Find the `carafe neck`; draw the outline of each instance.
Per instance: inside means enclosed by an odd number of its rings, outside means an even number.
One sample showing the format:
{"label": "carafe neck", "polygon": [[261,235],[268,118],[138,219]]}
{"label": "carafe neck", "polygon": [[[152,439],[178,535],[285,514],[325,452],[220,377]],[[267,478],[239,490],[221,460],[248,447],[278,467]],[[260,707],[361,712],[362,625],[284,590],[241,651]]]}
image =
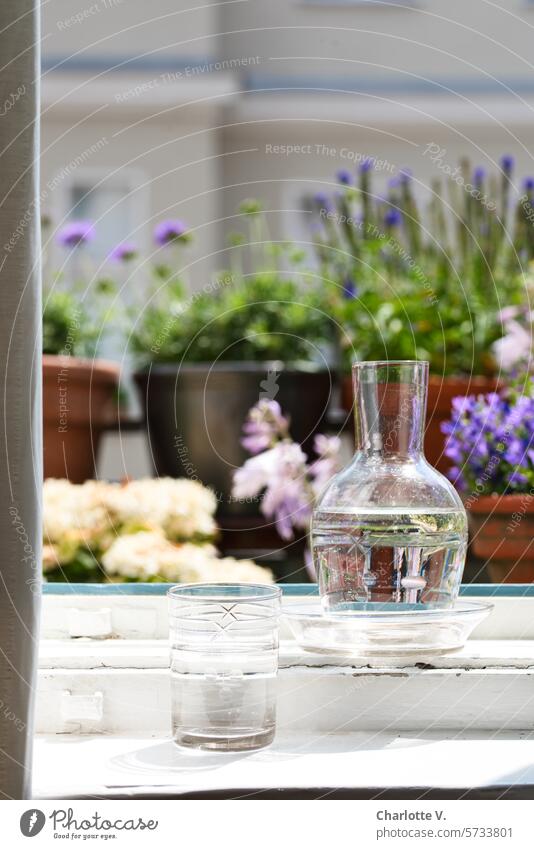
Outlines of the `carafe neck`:
{"label": "carafe neck", "polygon": [[428,376],[428,363],[419,361],[385,361],[381,362],[362,362],[353,364],[353,374],[356,451],[391,459],[417,458],[423,451],[423,443]]}

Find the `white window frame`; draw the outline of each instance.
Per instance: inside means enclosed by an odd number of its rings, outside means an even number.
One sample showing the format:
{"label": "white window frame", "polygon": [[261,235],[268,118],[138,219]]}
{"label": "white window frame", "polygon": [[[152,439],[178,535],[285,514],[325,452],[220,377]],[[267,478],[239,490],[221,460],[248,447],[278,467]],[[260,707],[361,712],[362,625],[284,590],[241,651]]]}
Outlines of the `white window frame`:
{"label": "white window frame", "polygon": [[62,181],[58,191],[54,193],[54,198],[51,212],[54,222],[68,220],[71,210],[70,198],[74,187],[78,184],[87,182],[94,188],[102,187],[111,188],[126,187],[126,194],[130,196],[135,233],[132,238],[138,245],[141,253],[145,254],[149,247],[146,223],[150,218],[150,176],[142,169],[135,167],[123,167],[82,165],[77,168]]}

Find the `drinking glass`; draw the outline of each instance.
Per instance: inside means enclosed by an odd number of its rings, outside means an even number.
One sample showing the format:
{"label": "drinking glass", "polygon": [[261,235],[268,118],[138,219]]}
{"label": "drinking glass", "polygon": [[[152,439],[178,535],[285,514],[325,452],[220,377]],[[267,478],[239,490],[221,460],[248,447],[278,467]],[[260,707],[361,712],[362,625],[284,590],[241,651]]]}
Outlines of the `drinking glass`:
{"label": "drinking glass", "polygon": [[179,585],[169,589],[172,695],[172,719],[174,740],[178,745],[210,750],[239,751],[260,748],[270,744],[274,738],[276,709],[276,678],[278,667],[278,624],[281,601],[280,587],[269,585],[210,583],[204,584]]}
{"label": "drinking glass", "polygon": [[350,612],[380,604],[449,607],[455,604],[464,567],[467,539],[467,518],[461,499],[450,482],[425,460],[423,448],[428,372],[428,363],[423,361],[356,362],[353,366],[356,452],[350,464],[330,481],[315,507],[312,525],[313,554],[324,608],[336,612]]}

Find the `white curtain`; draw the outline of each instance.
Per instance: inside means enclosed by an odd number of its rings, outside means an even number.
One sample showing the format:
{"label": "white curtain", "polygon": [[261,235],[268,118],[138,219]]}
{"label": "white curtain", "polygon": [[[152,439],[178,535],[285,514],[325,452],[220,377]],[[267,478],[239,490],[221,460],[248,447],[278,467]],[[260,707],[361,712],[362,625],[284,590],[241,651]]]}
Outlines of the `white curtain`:
{"label": "white curtain", "polygon": [[39,19],[37,0],[0,0],[0,424],[0,798],[28,798],[31,793],[31,757],[32,723],[38,632],[41,542],[40,499],[42,476],[41,441],[41,345],[39,243],[38,164]]}

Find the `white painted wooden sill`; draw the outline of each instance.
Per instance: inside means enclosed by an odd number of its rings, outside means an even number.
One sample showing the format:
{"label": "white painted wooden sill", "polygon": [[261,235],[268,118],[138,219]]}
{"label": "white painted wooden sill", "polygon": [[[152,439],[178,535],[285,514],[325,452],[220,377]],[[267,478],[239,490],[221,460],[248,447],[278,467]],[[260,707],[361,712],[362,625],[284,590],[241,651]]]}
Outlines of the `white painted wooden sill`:
{"label": "white painted wooden sill", "polygon": [[262,751],[232,754],[187,752],[176,748],[169,739],[155,740],[148,737],[96,737],[72,736],[67,742],[59,736],[41,736],[36,741],[34,755],[34,797],[55,799],[79,796],[94,798],[145,798],[151,795],[173,798],[205,791],[227,792],[229,796],[251,798],[258,789],[279,789],[322,788],[321,798],[329,798],[329,790],[373,788],[373,798],[380,789],[420,788],[413,796],[425,798],[425,790],[439,788],[495,788],[504,794],[510,786],[534,785],[534,740],[523,733],[506,732],[489,735],[473,732],[444,734],[436,731],[403,733],[341,731],[337,733],[310,735],[304,731],[289,735],[278,730],[273,744]]}
{"label": "white painted wooden sill", "polygon": [[[168,635],[168,609],[166,596],[160,595],[122,595],[118,593],[106,596],[78,595],[44,595],[41,623],[41,635],[43,639],[65,639],[84,637],[127,639],[166,639]],[[534,597],[514,597],[498,596],[491,599],[494,606],[493,612],[476,630],[473,635],[476,639],[534,640]],[[284,598],[284,609],[303,600],[298,597]],[[282,636],[290,636],[286,627],[282,623]],[[319,598],[307,598],[310,603],[319,605]]]}
{"label": "white painted wooden sill", "polygon": [[[446,729],[488,731],[516,730],[521,732],[534,730],[534,598],[497,598],[493,615],[475,631],[475,636],[460,653],[436,658],[412,658],[409,662],[360,664],[333,656],[303,652],[282,627],[278,689],[278,727],[282,733],[329,733],[370,731],[413,732]],[[165,737],[170,731],[170,684],[167,633],[167,607],[165,597],[46,597],[44,610],[37,703],[37,732],[45,734],[103,734]]]}
{"label": "white painted wooden sill", "polygon": [[491,787],[534,784],[533,757],[534,707],[534,598],[495,598],[495,612],[480,626],[462,652],[431,660],[412,658],[409,663],[358,665],[351,661],[301,651],[283,626],[278,680],[277,731],[274,745],[263,751],[228,757],[205,756],[200,771],[198,757],[176,749],[170,739],[170,686],[166,599],[158,596],[47,596],[44,602],[36,723],[34,795],[44,798],[158,794],[171,797],[196,791],[269,788]]}

